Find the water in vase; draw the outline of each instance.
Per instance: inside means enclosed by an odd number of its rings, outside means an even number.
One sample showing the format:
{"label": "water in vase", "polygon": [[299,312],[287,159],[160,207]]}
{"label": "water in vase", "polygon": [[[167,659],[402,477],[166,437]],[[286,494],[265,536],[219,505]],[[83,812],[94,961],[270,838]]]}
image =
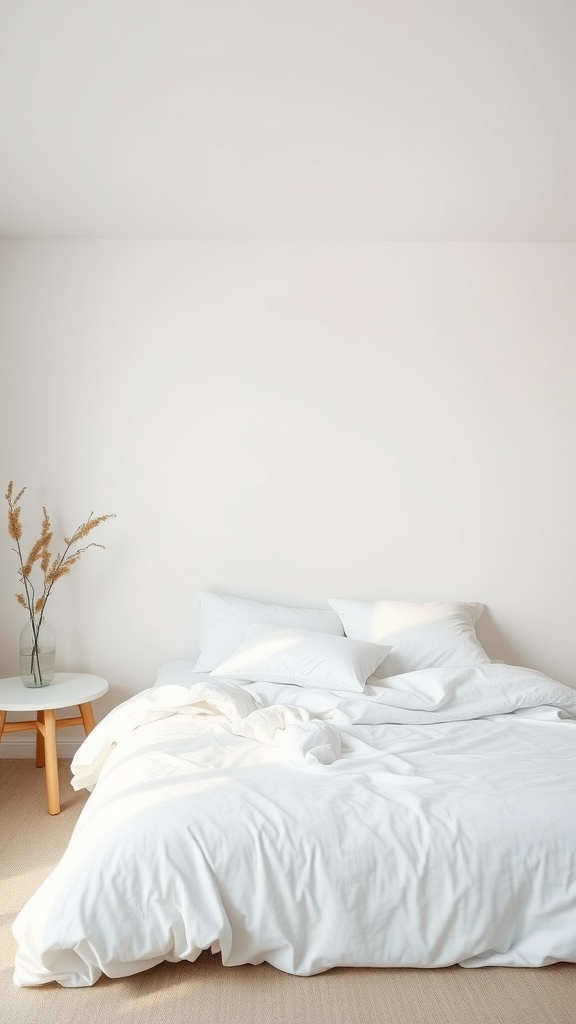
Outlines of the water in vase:
{"label": "water in vase", "polygon": [[20,650],[20,677],[24,685],[30,687],[36,687],[49,685],[53,681],[55,673],[55,648],[39,649],[38,656],[39,670],[36,655],[32,663],[32,650]]}

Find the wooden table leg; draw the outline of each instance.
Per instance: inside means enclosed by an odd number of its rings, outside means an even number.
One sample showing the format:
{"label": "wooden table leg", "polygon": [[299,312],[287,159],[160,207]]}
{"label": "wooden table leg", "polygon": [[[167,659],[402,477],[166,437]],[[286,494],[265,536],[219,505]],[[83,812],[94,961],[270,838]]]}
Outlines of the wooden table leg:
{"label": "wooden table leg", "polygon": [[95,727],[95,722],[92,709],[90,702],[78,705],[82,718],[86,735],[88,735]]}
{"label": "wooden table leg", "polygon": [[45,765],[47,801],[48,814],[58,814],[60,810],[59,787],[56,738],[56,722],[54,710],[44,710],[44,731]]}
{"label": "wooden table leg", "polygon": [[[45,744],[43,731],[40,728],[36,728],[36,767],[44,767],[45,763]],[[37,722],[45,725],[44,713],[43,711],[37,711]]]}
{"label": "wooden table leg", "polygon": [[3,731],[4,731],[4,726],[6,721],[7,713],[7,712],[3,710],[1,711],[0,712],[0,739],[1,739]]}

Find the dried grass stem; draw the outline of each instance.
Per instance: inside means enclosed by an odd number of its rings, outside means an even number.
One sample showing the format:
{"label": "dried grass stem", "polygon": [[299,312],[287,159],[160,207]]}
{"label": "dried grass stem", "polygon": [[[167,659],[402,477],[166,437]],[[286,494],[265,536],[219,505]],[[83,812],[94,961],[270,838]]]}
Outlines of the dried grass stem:
{"label": "dried grass stem", "polygon": [[[38,636],[48,598],[56,581],[69,573],[85,551],[92,547],[104,548],[103,544],[91,543],[71,550],[101,524],[116,515],[107,514],[94,517],[92,512],[86,522],[80,524],[71,536],[64,538],[65,547],[63,553],[52,556],[50,549],[53,537],[49,516],[44,506],[40,535],[31,547],[28,557],[24,560],[20,542],[22,538],[21,507],[19,503],[26,489],[22,488],[15,497],[13,481],[10,481],[5,495],[8,506],[8,534],[16,545],[15,550],[19,560],[18,573],[25,592],[17,594],[16,599],[28,612],[33,633],[34,643],[32,654],[32,664],[36,662],[37,670],[41,677],[38,655]],[[43,591],[37,599],[32,578],[34,567],[39,563]]]}

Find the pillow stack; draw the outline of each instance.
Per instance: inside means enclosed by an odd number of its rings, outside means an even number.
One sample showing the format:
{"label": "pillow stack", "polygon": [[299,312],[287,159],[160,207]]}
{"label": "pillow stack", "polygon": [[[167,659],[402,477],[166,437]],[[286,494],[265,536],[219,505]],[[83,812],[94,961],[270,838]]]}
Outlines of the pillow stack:
{"label": "pillow stack", "polygon": [[200,592],[200,654],[194,670],[248,682],[270,682],[341,691],[362,692],[371,676],[386,678],[406,672],[443,666],[470,666],[488,663],[490,659],[476,637],[475,626],[484,605],[473,603],[368,601],[341,599],[329,599],[330,609],[294,608],[241,598]]}
{"label": "pillow stack", "polygon": [[200,592],[200,654],[194,670],[251,682],[264,681],[327,689],[362,691],[367,681],[389,652],[390,646],[346,638],[339,615],[332,609],[293,608],[241,598]]}

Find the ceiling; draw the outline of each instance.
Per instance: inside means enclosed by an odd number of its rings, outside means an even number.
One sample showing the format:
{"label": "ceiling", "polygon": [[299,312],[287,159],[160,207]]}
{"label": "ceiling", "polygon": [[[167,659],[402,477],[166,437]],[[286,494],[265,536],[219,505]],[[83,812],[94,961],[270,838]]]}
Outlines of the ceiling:
{"label": "ceiling", "polygon": [[218,239],[311,239],[567,241],[576,239],[576,5],[570,0],[81,0],[0,0],[0,234],[4,237],[148,237]]}

